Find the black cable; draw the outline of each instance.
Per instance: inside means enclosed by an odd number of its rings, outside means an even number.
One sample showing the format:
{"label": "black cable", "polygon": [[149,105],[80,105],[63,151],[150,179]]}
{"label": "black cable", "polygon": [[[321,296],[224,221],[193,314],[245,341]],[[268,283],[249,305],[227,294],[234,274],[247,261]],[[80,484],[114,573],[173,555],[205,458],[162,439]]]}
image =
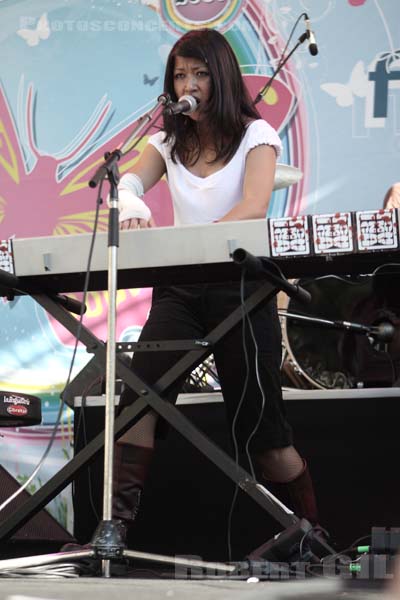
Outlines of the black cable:
{"label": "black cable", "polygon": [[[386,354],[390,363],[391,368],[392,372],[392,385],[395,383],[398,377],[398,373],[394,362],[389,352],[385,351],[384,353]],[[400,263],[395,262],[393,263],[384,263],[383,265],[379,265],[372,273],[371,275],[373,276],[378,275],[380,270],[390,267],[400,267]],[[388,272],[387,274],[393,275],[393,273]]]}
{"label": "black cable", "polygon": [[[376,274],[382,269],[389,267],[400,267],[400,263],[394,262],[392,263],[385,263],[376,267],[376,269],[372,272],[372,276]],[[389,272],[388,274],[390,274]],[[399,273],[400,275],[400,272]]]}
{"label": "black cable", "polygon": [[303,12],[299,16],[295,22],[290,33],[286,44],[281,54],[272,76],[270,78],[266,84],[257,95],[254,101],[254,104],[257,104],[268,92],[276,76],[283,65],[284,61],[288,59],[290,55],[286,58],[285,55],[286,52],[295,30],[299,22],[302,17],[307,17],[307,14]]}
{"label": "black cable", "polygon": [[261,395],[261,406],[258,418],[255,425],[253,429],[250,433],[246,442],[245,446],[245,450],[248,460],[253,478],[256,479],[256,477],[251,457],[250,455],[249,446],[260,425],[263,415],[265,407],[266,401],[265,391],[262,386],[259,370],[259,350],[253,327],[248,312],[246,316],[248,322],[249,330],[254,344],[255,352],[255,366],[256,378],[257,382]]}
{"label": "black cable", "polygon": [[[246,319],[243,304],[241,301],[242,321],[242,341],[246,370],[246,374],[241,396],[232,421],[231,430],[232,440],[234,447],[234,458],[236,466],[239,467],[239,454],[238,445],[236,437],[236,425],[239,413],[243,403],[247,390],[250,372],[249,359],[246,343]],[[228,545],[228,560],[231,561],[232,548],[231,547],[231,532],[233,512],[238,493],[238,485],[236,484],[234,493],[231,504],[230,510],[228,516],[227,547]],[[244,270],[242,270],[240,285],[240,294],[242,299],[244,287]]]}
{"label": "black cable", "polygon": [[277,71],[280,67],[284,59],[285,54],[288,48],[290,42],[293,36],[295,30],[299,22],[302,17],[307,18],[307,14],[303,11],[298,17],[295,22],[289,35],[289,37],[285,46],[281,54],[281,56],[277,65],[276,69]]}
{"label": "black cable", "polygon": [[385,350],[379,350],[379,348],[375,348],[375,350],[379,351],[384,355],[385,355],[389,364],[389,366],[391,370],[391,380],[392,388],[395,381],[396,383],[397,377],[397,371],[394,360],[390,354],[389,350],[387,348],[387,344],[385,344],[386,348]]}
{"label": "black cable", "polygon": [[[360,278],[360,280],[355,280],[344,276],[333,274],[327,274],[329,275],[324,275],[317,277],[310,278],[309,281],[321,281],[325,279],[336,279],[344,282],[355,286],[360,285],[364,283],[366,279],[363,282]],[[365,275],[357,276],[359,277],[363,277],[367,278],[372,277],[372,274],[367,274]]]}
{"label": "black cable", "polygon": [[305,542],[309,536],[313,531],[313,529],[311,529],[306,532],[305,533],[302,537],[299,544],[299,555],[301,561],[303,558],[303,547]]}
{"label": "black cable", "polygon": [[32,474],[28,477],[25,483],[9,498],[0,507],[0,512],[12,500],[22,493],[23,491],[36,476],[47,457],[53,445],[65,406],[65,402],[63,395],[70,382],[73,368],[75,361],[82,325],[90,276],[90,267],[93,251],[99,215],[100,206],[102,203],[101,194],[103,181],[101,183],[98,192],[96,206],[95,220],[85,278],[83,296],[77,329],[76,339],[69,369],[66,383],[63,390],[60,394],[60,404],[56,419],[52,429],[50,439],[44,452]]}
{"label": "black cable", "polygon": [[[235,461],[238,465],[238,450],[235,432],[236,422],[247,390],[250,372],[249,358],[246,343],[246,322],[254,345],[255,353],[255,370],[257,382],[261,395],[262,400],[259,415],[255,425],[248,437],[245,444],[245,452],[253,479],[257,479],[250,453],[249,446],[260,425],[264,412],[266,400],[265,392],[261,382],[259,370],[259,349],[250,316],[245,309],[245,297],[244,293],[245,275],[245,270],[243,268],[240,283],[240,296],[242,315],[242,340],[246,366],[246,376],[245,383],[240,401],[236,410],[232,426],[232,436],[234,440],[235,452]],[[228,520],[228,560],[231,561],[231,523],[234,505],[237,499],[238,487],[236,485]]]}
{"label": "black cable", "polygon": [[76,355],[81,333],[85,308],[89,285],[91,264],[96,236],[99,216],[100,207],[102,203],[101,195],[103,182],[102,180],[99,187],[97,196],[95,217],[93,230],[86,269],[83,290],[83,296],[75,340],[73,354],[66,383],[64,389],[60,395],[63,406],[65,403],[63,396],[68,386],[69,386]]}
{"label": "black cable", "polygon": [[[321,558],[321,565],[324,565],[327,560],[330,560],[342,558],[347,560],[349,565],[352,561],[345,553],[350,552],[356,551],[358,546],[359,542],[371,538],[371,534],[362,536],[353,541],[350,546],[344,549],[339,551],[335,554],[326,556]],[[347,563],[341,563],[346,565]]]}
{"label": "black cable", "polygon": [[[77,424],[74,423],[74,446],[78,446],[80,431],[82,427],[83,443],[84,448],[87,444],[87,437],[86,420],[87,396],[93,387],[97,384],[102,382],[103,377],[100,375],[89,384],[82,393],[81,400],[81,408]],[[88,467],[88,488],[90,505],[92,509],[94,517],[98,522],[100,518],[96,508],[93,496],[92,475],[91,464]],[[75,488],[75,479],[72,482],[73,491]]]}

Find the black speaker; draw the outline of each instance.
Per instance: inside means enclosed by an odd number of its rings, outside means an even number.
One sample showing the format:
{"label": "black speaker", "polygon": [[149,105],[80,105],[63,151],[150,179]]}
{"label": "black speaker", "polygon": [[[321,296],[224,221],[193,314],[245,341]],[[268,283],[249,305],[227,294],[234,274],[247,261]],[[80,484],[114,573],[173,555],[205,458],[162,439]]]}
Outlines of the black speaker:
{"label": "black speaker", "polygon": [[[8,554],[7,542],[11,546],[20,546],[26,542],[31,549],[33,546],[43,548],[47,545],[51,548],[61,546],[65,543],[74,541],[74,539],[68,531],[62,527],[59,523],[47,510],[43,509],[35,515],[17,531],[14,534],[6,543],[2,542],[1,547],[1,555]],[[7,470],[0,466],[0,505],[14,494],[20,488],[20,484],[14,479]],[[29,499],[30,495],[25,489],[5,507],[0,513],[0,522],[6,521],[9,516]]]}

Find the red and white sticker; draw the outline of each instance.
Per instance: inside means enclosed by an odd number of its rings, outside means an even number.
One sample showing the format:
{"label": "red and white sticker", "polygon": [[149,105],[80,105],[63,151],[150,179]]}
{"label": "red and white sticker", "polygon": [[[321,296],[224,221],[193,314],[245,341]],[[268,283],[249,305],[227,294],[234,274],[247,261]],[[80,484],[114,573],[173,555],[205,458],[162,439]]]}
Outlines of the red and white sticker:
{"label": "red and white sticker", "polygon": [[325,254],[331,254],[353,252],[354,247],[353,236],[353,230],[350,212],[338,212],[340,213],[321,215],[312,215],[312,222],[313,237],[314,247],[314,251],[316,255]]}
{"label": "red and white sticker", "polygon": [[0,268],[5,271],[14,274],[14,269],[12,249],[12,243],[10,238],[6,240],[0,240]]}
{"label": "red and white sticker", "polygon": [[396,249],[399,247],[398,234],[398,224],[397,211],[389,209],[379,209],[381,210],[361,211],[356,213],[357,234],[357,247],[360,252]]}
{"label": "red and white sticker", "polygon": [[310,240],[308,220],[308,216],[298,216],[296,217],[275,218],[269,219],[270,233],[271,257],[286,257],[310,255]]}

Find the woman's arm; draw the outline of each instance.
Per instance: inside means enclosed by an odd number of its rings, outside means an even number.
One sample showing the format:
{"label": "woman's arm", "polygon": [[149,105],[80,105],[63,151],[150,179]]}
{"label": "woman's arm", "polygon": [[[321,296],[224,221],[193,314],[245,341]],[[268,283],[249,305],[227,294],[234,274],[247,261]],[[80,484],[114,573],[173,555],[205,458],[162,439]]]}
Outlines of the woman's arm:
{"label": "woman's arm", "polygon": [[400,182],[396,182],[398,183],[393,184],[386,194],[384,199],[383,208],[400,208]]}
{"label": "woman's arm", "polygon": [[267,145],[259,145],[248,152],[246,160],[242,199],[224,216],[218,221],[226,221],[250,219],[265,218],[273,188],[274,182],[276,163],[276,152],[273,146]]}
{"label": "woman's arm", "polygon": [[152,144],[148,144],[143,151],[139,159],[130,171],[141,178],[145,192],[152,188],[161,178],[166,173],[166,168],[164,160],[159,152]]}

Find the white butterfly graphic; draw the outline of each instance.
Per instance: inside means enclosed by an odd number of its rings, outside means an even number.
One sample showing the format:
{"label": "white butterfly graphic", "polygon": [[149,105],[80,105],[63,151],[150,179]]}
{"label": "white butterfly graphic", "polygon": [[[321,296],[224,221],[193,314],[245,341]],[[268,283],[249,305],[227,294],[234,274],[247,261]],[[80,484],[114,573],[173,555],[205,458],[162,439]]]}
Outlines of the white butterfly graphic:
{"label": "white butterfly graphic", "polygon": [[26,28],[17,30],[17,35],[24,39],[29,46],[33,47],[39,44],[40,40],[44,40],[49,38],[50,34],[50,29],[47,17],[47,13],[44,13],[39,19],[37,24],[34,29],[28,29]]}
{"label": "white butterfly graphic", "polygon": [[345,84],[339,83],[329,83],[321,84],[321,89],[336,99],[337,106],[348,107],[353,105],[354,99],[354,95],[361,98],[367,96],[368,78],[363,61],[358,61],[352,70],[349,81]]}

